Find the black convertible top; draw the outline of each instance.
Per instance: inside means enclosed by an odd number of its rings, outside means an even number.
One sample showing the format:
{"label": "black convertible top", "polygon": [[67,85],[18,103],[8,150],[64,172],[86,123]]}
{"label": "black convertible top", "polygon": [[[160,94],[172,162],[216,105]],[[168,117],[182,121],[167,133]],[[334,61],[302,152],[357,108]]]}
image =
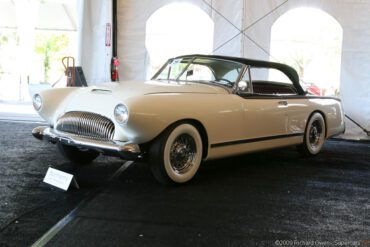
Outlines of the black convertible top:
{"label": "black convertible top", "polygon": [[187,55],[176,57],[177,58],[193,57],[210,58],[226,60],[232,61],[240,63],[254,67],[263,68],[271,68],[279,70],[285,74],[292,82],[294,86],[297,90],[298,94],[302,95],[306,94],[306,93],[301,86],[299,82],[299,78],[298,74],[295,69],[285,64],[267,61],[244,58],[228,56],[212,55],[193,54],[191,55]]}

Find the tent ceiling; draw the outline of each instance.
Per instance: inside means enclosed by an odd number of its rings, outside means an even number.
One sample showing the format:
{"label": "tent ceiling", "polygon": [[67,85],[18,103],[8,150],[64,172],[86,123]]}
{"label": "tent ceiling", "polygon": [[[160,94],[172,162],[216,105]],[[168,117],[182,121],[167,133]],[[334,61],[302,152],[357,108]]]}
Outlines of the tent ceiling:
{"label": "tent ceiling", "polygon": [[[38,12],[36,24],[34,29],[41,30],[50,30],[73,31],[77,31],[76,22],[76,2],[69,0],[45,0],[43,1],[34,1],[38,6]],[[17,28],[17,11],[16,4],[17,0],[0,0],[0,28]]]}
{"label": "tent ceiling", "polygon": [[36,25],[36,29],[45,30],[54,30],[73,31],[77,31],[76,24],[76,17],[75,4],[69,4],[58,2],[46,2],[40,4],[39,11],[38,19]]}
{"label": "tent ceiling", "polygon": [[16,15],[15,6],[13,2],[12,1],[8,1],[0,0],[0,28],[16,28],[17,24],[16,19]]}

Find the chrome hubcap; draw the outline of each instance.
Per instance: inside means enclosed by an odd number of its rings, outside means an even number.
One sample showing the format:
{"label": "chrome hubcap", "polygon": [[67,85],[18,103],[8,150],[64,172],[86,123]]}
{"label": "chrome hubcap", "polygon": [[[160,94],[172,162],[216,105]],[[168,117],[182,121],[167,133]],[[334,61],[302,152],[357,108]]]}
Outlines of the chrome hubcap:
{"label": "chrome hubcap", "polygon": [[170,152],[170,160],[171,166],[174,171],[179,174],[183,174],[187,172],[191,169],[194,164],[196,157],[196,144],[192,136],[191,136],[187,134],[182,134],[175,139],[171,147]]}
{"label": "chrome hubcap", "polygon": [[314,121],[312,124],[312,125],[309,132],[309,140],[311,147],[316,148],[320,143],[320,139],[322,135],[322,126],[320,122],[318,121]]}

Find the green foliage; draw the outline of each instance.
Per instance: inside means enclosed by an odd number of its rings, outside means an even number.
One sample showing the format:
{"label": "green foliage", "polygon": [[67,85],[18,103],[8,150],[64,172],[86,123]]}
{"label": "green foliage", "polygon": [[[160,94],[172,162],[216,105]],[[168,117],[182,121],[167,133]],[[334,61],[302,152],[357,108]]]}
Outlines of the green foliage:
{"label": "green foliage", "polygon": [[35,52],[38,54],[43,56],[44,81],[45,82],[49,82],[49,77],[50,65],[51,61],[61,60],[64,55],[60,53],[69,47],[69,39],[67,35],[63,34],[54,34],[40,33],[36,35],[36,41]]}
{"label": "green foliage", "polygon": [[12,31],[13,32],[0,32],[0,47],[8,44],[14,42],[18,45],[19,41],[19,40],[18,36],[16,32]]}
{"label": "green foliage", "polygon": [[14,60],[14,58],[10,52],[12,50],[11,46],[18,45],[19,41],[18,35],[17,35],[16,31],[6,31],[0,30],[0,77],[7,72],[6,69],[6,63],[9,63],[10,60]]}
{"label": "green foliage", "polygon": [[1,36],[0,41],[0,45],[4,45],[8,43],[9,39],[9,37],[4,35],[5,36],[1,35],[0,38]]}
{"label": "green foliage", "polygon": [[340,90],[338,87],[336,90],[335,88],[334,95],[335,96],[339,97],[340,95]]}

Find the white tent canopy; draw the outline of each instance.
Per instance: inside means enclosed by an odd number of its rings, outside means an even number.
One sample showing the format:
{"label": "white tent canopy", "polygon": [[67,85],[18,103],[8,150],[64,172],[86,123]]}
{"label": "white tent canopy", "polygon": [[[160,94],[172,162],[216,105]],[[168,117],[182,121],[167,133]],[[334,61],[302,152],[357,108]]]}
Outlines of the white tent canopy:
{"label": "white tent canopy", "polygon": [[[76,21],[77,15],[74,0],[45,0],[41,1],[37,0],[0,0],[0,28],[18,28],[20,19],[23,17],[24,10],[21,9],[24,8],[36,19],[34,26],[35,29],[40,30],[50,30],[57,31],[55,30],[68,31],[77,31]],[[32,5],[32,9],[28,8]]]}
{"label": "white tent canopy", "polygon": [[16,28],[17,26],[16,19],[16,15],[15,6],[13,2],[9,0],[9,1],[0,0],[0,28]]}
{"label": "white tent canopy", "polygon": [[77,13],[76,8],[74,3],[70,1],[59,2],[53,1],[47,1],[49,2],[44,2],[39,5],[38,16],[36,24],[36,29],[40,30],[67,31],[77,31],[76,19]]}

